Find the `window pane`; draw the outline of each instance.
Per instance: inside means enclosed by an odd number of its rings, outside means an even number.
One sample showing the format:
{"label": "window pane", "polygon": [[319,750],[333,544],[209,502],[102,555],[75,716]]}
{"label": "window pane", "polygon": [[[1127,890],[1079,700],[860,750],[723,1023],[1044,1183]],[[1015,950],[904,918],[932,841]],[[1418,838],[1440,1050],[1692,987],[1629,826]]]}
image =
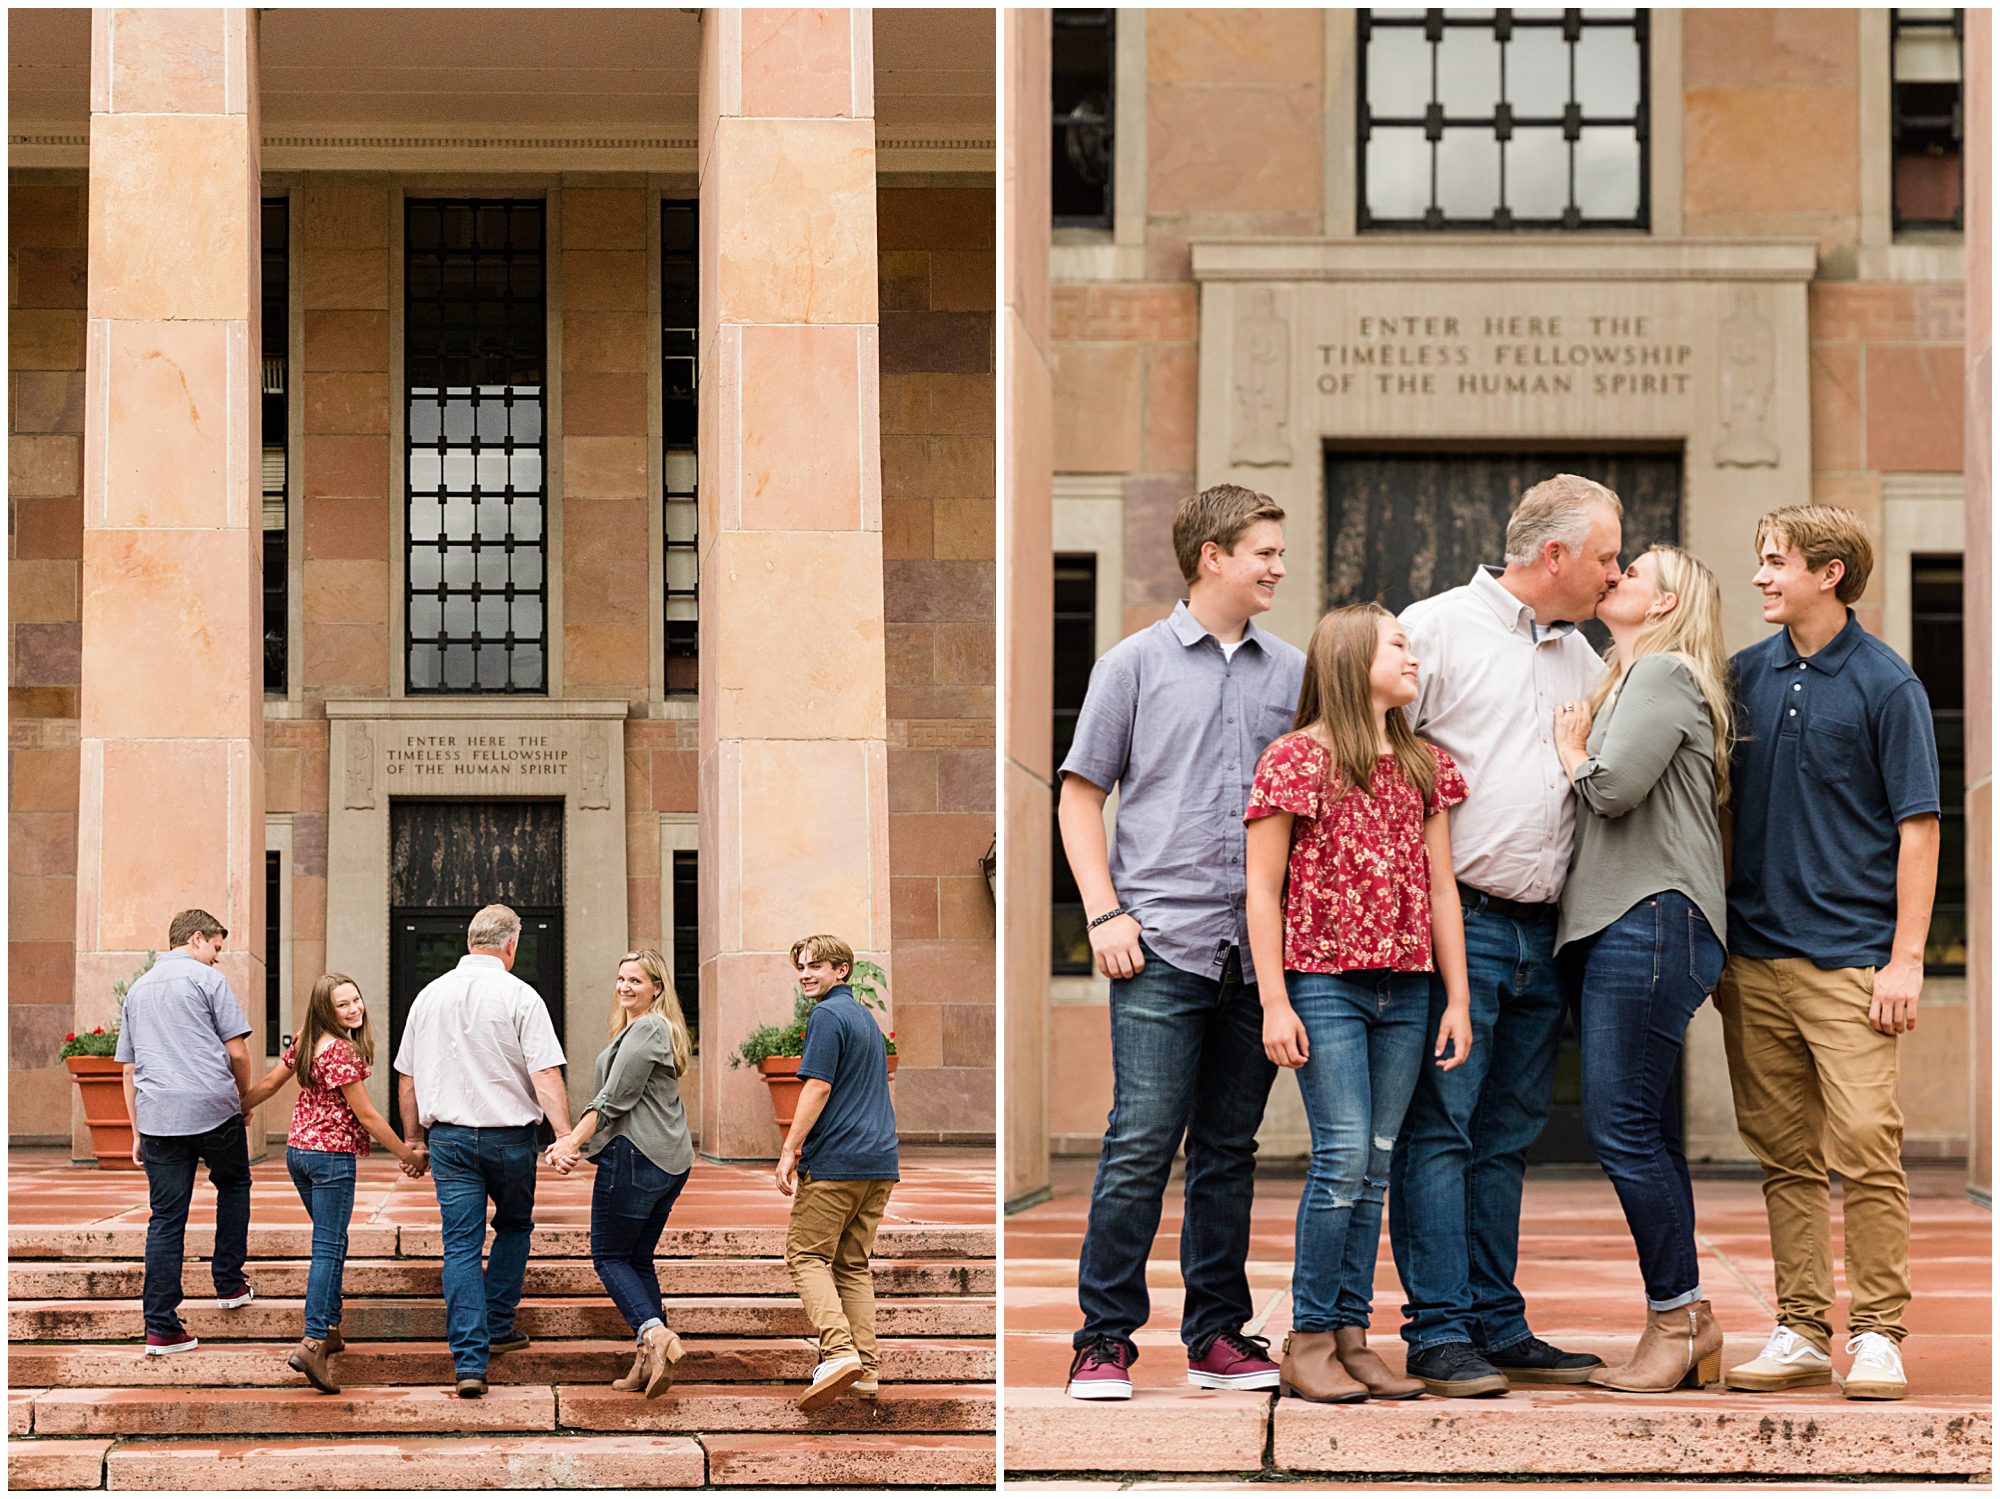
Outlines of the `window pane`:
{"label": "window pane", "polygon": [[1588,127],[1582,130],[1576,150],[1576,202],[1586,218],[1629,220],[1636,218],[1639,207],[1639,144],[1630,129],[1619,127]]}
{"label": "window pane", "polygon": [[1367,48],[1367,77],[1368,107],[1375,116],[1421,117],[1431,97],[1431,47],[1420,27],[1395,27],[1372,29]]}
{"label": "window pane", "polygon": [[1447,217],[1482,218],[1489,216],[1499,199],[1499,144],[1489,127],[1446,129],[1437,151],[1437,203]]}
{"label": "window pane", "polygon": [[1640,96],[1640,46],[1635,32],[1622,27],[1585,27],[1577,44],[1575,69],[1577,100],[1586,116],[1629,118],[1635,114]]}
{"label": "window pane", "polygon": [[1516,27],[1506,49],[1507,98],[1517,117],[1560,118],[1569,97],[1569,48],[1558,28]]}
{"label": "window pane", "polygon": [[1370,215],[1386,219],[1420,219],[1429,203],[1430,189],[1430,149],[1421,129],[1411,128],[1374,129],[1367,144],[1366,166]]}
{"label": "window pane", "polygon": [[1500,48],[1492,31],[1482,28],[1447,28],[1437,48],[1437,98],[1449,116],[1489,116],[1500,97]]}
{"label": "window pane", "polygon": [[1507,204],[1517,219],[1560,219],[1568,200],[1568,146],[1559,127],[1535,127],[1516,130],[1506,148]]}

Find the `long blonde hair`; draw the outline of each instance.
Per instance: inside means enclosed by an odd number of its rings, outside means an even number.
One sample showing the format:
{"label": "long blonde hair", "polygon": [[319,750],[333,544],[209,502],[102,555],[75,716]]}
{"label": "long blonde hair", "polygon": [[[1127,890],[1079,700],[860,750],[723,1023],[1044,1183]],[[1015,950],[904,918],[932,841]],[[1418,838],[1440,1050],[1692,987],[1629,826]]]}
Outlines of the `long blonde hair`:
{"label": "long blonde hair", "polygon": [[1338,607],[1323,615],[1310,638],[1300,697],[1293,725],[1295,733],[1318,726],[1331,750],[1332,769],[1352,787],[1369,796],[1380,743],[1385,735],[1403,777],[1420,795],[1428,815],[1434,791],[1436,762],[1431,752],[1418,738],[1401,708],[1377,715],[1371,695],[1370,670],[1380,643],[1381,620],[1395,621],[1395,616],[1377,602]]}
{"label": "long blonde hair", "polygon": [[[648,948],[628,951],[619,961],[619,967],[628,962],[638,964],[657,989],[649,1013],[661,1017],[668,1025],[673,1064],[677,1075],[685,1075],[692,1053],[692,1044],[680,1002],[667,970],[666,959],[656,950]],[[611,1008],[608,1034],[614,1039],[628,1024],[626,1008],[615,1001]]]}
{"label": "long blonde hair", "polygon": [[[1713,729],[1717,806],[1726,805],[1729,799],[1733,715],[1728,683],[1728,658],[1724,643],[1720,589],[1710,569],[1689,553],[1672,545],[1656,544],[1648,552],[1657,558],[1659,592],[1676,595],[1676,606],[1642,628],[1634,644],[1633,659],[1653,654],[1668,653],[1688,668],[1706,705]],[[1588,699],[1594,715],[1601,714],[1616,695],[1631,664],[1620,660],[1615,644],[1604,654],[1608,670]]]}

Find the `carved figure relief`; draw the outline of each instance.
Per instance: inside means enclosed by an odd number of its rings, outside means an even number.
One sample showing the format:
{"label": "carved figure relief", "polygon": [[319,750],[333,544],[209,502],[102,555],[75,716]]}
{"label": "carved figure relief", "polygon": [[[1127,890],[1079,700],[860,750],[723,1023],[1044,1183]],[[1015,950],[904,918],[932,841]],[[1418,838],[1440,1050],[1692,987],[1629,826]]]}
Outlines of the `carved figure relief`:
{"label": "carved figure relief", "polygon": [[1248,291],[1248,307],[1236,322],[1232,352],[1232,373],[1235,414],[1230,456],[1232,464],[1250,466],[1288,466],[1292,459],[1289,432],[1291,330],[1274,288],[1260,287]]}
{"label": "carved figure relief", "polygon": [[1721,329],[1719,390],[1721,433],[1716,459],[1718,466],[1776,466],[1780,453],[1770,432],[1770,419],[1775,380],[1775,354],[1772,324],[1758,310],[1755,292],[1745,288],[1734,292],[1731,311]]}
{"label": "carved figure relief", "polygon": [[609,753],[603,724],[594,722],[584,731],[583,760],[583,775],[579,806],[586,809],[603,809],[609,807],[608,782]]}
{"label": "carved figure relief", "polygon": [[375,746],[367,724],[358,720],[349,722],[345,760],[346,807],[353,809],[366,809],[375,807]]}

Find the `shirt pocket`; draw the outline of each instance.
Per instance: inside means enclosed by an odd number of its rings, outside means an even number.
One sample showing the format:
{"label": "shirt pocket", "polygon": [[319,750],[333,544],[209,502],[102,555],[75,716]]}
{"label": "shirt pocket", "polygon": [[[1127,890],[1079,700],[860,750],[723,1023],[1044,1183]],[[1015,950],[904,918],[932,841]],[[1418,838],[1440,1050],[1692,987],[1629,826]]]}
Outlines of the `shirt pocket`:
{"label": "shirt pocket", "polygon": [[1801,738],[1800,751],[1803,768],[1810,777],[1828,787],[1851,786],[1857,779],[1865,745],[1860,725],[1822,715],[1814,715],[1807,723]]}
{"label": "shirt pocket", "polygon": [[1291,731],[1297,708],[1297,701],[1269,701],[1262,705],[1260,726],[1266,743]]}

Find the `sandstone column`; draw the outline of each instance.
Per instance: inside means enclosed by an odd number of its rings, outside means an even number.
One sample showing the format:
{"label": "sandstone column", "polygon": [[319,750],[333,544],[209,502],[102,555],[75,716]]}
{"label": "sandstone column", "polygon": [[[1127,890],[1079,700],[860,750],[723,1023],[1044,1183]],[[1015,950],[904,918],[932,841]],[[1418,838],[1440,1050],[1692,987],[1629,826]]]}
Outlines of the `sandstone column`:
{"label": "sandstone column", "polygon": [[717,1159],[775,1155],[779,1140],[759,1076],[724,1064],[753,1025],[790,1017],[792,984],[786,949],[800,935],[830,931],[885,966],[890,943],[872,44],[868,10],[704,10],[700,78],[700,737],[702,1150]]}
{"label": "sandstone column", "polygon": [[1004,578],[1009,626],[1004,646],[1008,725],[1004,769],[1006,835],[1002,868],[1005,892],[1005,1201],[1011,1206],[1026,1206],[1049,1194],[1049,1137],[1046,1081],[1051,958],[1050,929],[1053,573],[1052,568],[1052,365],[1049,251],[1051,140],[1045,123],[1050,84],[1050,23],[1045,10],[1004,11],[1006,68],[1005,181],[1009,246],[1004,326],[1008,375],[1004,437],[1008,454]]}
{"label": "sandstone column", "polygon": [[1992,17],[1989,11],[1966,12],[1965,69],[1965,250],[1967,290],[1965,412],[1965,568],[1966,752],[1970,935],[1967,986],[1971,1015],[1968,1050],[1972,1070],[1969,1186],[1976,1196],[1990,1202],[1992,1189],[1992,774],[1991,677],[1992,577],[1986,562],[1991,555],[1992,267]]}
{"label": "sandstone column", "polygon": [[[171,915],[191,905],[209,909],[231,929],[223,969],[247,1012],[252,1057],[261,1058],[265,990],[264,937],[259,359],[257,54],[253,13],[243,9],[99,9],[92,12],[81,701],[75,1003],[78,1028],[112,1022],[111,985],[166,942]],[[73,1149],[89,1151],[80,1116],[72,1124]]]}

